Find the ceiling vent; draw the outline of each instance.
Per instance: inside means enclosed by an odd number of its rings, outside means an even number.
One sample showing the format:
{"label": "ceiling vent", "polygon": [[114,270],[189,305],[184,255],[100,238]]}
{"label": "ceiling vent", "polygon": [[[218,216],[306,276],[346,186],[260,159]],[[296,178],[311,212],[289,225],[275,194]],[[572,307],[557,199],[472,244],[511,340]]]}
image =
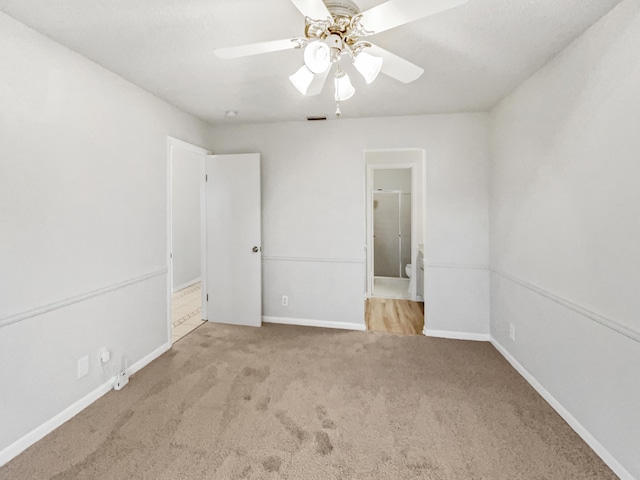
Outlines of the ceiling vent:
{"label": "ceiling vent", "polygon": [[327,120],[327,117],[325,116],[307,116],[307,120],[310,121],[320,121]]}

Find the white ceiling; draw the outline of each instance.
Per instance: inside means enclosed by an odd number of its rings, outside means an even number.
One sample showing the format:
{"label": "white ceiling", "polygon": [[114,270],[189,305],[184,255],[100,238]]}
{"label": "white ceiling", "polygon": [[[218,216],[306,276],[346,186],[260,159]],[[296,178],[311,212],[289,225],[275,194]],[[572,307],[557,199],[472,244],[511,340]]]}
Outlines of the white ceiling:
{"label": "white ceiling", "polygon": [[[318,97],[303,97],[286,78],[302,65],[302,50],[290,50],[231,60],[218,59],[212,52],[214,48],[303,36],[304,19],[290,0],[0,0],[0,10],[182,109],[213,124],[300,120],[309,115],[334,115],[333,89],[329,81]],[[369,86],[356,74],[351,78],[357,91],[353,98],[342,103],[343,118],[455,112],[487,111],[617,4],[621,0],[471,0],[464,6],[390,30],[369,38],[374,43],[423,67],[426,73],[416,81],[407,85],[382,75]],[[363,11],[379,4],[383,0],[355,0]],[[224,119],[226,110],[238,110],[236,119]]]}

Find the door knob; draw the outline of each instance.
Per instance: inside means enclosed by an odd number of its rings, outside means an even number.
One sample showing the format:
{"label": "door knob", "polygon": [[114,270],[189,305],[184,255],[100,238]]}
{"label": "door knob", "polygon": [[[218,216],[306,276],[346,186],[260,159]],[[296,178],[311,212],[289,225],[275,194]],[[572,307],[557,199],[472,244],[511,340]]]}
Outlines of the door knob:
{"label": "door knob", "polygon": [[255,253],[259,252],[260,248],[258,246],[254,246],[252,249],[253,253]]}

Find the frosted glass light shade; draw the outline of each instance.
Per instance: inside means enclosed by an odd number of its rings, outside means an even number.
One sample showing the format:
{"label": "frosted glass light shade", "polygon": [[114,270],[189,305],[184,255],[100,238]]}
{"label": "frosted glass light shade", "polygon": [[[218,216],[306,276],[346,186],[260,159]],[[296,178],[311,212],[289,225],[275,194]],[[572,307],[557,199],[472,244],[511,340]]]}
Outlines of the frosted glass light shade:
{"label": "frosted glass light shade", "polygon": [[383,60],[382,58],[371,55],[363,51],[357,55],[353,62],[355,67],[364,78],[367,84],[372,83],[376,78],[380,72],[382,66]]}
{"label": "frosted glass light shade", "polygon": [[355,94],[355,90],[349,79],[348,75],[342,71],[337,71],[334,79],[335,97],[336,102],[347,100]]}
{"label": "frosted glass light shade", "polygon": [[329,68],[324,72],[319,74],[315,74],[309,70],[307,66],[303,65],[298,71],[289,77],[291,82],[299,92],[306,96],[314,96],[320,94],[322,90],[329,72]]}
{"label": "frosted glass light shade", "polygon": [[324,42],[316,40],[309,43],[306,47],[304,53],[304,60],[305,64],[310,71],[316,74],[325,72],[331,64],[331,55],[329,46]]}
{"label": "frosted glass light shade", "polygon": [[304,64],[299,70],[288,78],[294,86],[298,91],[304,95],[306,95],[313,81],[314,77],[314,73]]}

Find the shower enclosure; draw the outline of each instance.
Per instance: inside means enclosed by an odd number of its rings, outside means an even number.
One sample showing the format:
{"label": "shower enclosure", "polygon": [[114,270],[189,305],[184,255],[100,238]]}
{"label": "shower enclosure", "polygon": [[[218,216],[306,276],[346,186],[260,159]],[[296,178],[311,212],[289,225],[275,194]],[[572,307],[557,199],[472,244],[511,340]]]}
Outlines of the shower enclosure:
{"label": "shower enclosure", "polygon": [[374,255],[374,277],[383,277],[406,278],[405,266],[411,262],[411,194],[398,191],[388,191],[378,190],[373,192],[374,203],[373,207]]}

